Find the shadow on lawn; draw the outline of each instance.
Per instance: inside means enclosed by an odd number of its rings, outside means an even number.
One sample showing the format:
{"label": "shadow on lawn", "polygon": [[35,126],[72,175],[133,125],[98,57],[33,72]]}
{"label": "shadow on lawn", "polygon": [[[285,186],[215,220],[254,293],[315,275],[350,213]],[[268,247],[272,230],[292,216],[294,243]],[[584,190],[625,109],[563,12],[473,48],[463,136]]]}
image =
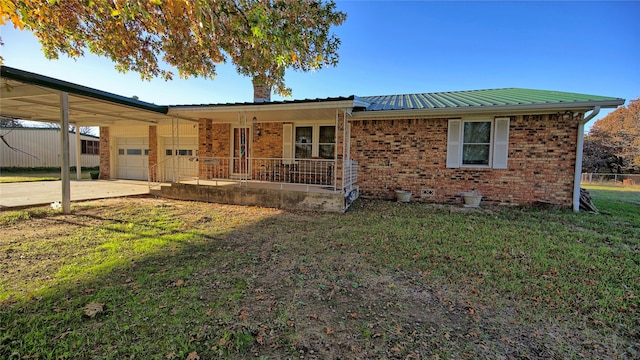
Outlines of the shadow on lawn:
{"label": "shadow on lawn", "polygon": [[[103,208],[80,208],[71,215],[55,217],[60,224],[106,240],[118,233],[119,244],[98,243],[93,256],[120,250],[122,257],[104,257],[109,263],[89,273],[13,303],[5,300],[0,312],[0,358],[157,358],[196,359],[225,358],[369,358],[480,357],[537,358],[562,357],[583,352],[586,358],[619,355],[624,341],[616,336],[603,338],[598,329],[575,331],[578,323],[536,317],[515,299],[479,299],[473,288],[424,274],[422,270],[385,267],[386,245],[363,248],[353,241],[354,227],[367,225],[359,220],[375,207],[378,225],[393,227],[399,221],[413,227],[411,220],[396,218],[398,204],[361,202],[345,215],[288,212],[266,209],[180,202],[147,210],[157,202],[152,201],[135,211],[111,212]],[[105,309],[93,317],[83,315],[86,304],[101,303]],[[139,206],[113,200],[103,203],[121,206]],[[637,354],[638,348],[628,348],[629,354]],[[426,211],[418,205],[412,205],[417,212]],[[593,338],[583,338],[585,332],[593,333]],[[617,343],[602,343],[613,338]]]}

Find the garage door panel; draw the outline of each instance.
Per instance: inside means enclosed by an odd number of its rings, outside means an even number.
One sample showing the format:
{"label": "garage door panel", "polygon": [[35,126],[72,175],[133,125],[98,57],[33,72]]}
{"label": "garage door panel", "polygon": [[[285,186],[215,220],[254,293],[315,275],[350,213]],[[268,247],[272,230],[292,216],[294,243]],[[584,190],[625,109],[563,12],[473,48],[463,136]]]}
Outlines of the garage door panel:
{"label": "garage door panel", "polygon": [[148,149],[148,140],[145,138],[117,138],[118,150],[118,165],[117,167],[118,171],[117,178],[127,179],[147,180],[148,168],[148,157],[146,149]]}

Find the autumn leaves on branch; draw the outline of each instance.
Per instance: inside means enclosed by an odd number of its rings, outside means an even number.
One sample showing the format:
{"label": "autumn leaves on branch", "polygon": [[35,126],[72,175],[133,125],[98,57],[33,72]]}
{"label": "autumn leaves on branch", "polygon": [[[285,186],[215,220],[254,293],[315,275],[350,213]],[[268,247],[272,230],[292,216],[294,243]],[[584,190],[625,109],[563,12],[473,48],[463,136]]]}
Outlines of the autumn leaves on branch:
{"label": "autumn leaves on branch", "polygon": [[137,71],[144,80],[159,77],[169,80],[175,75],[165,64],[175,68],[181,78],[198,77],[215,78],[216,65],[230,61],[240,74],[253,78],[273,87],[278,95],[291,96],[291,89],[286,86],[284,79],[286,69],[309,71],[337,65],[340,40],[329,30],[345,22],[346,14],[337,10],[334,1],[300,0],[296,1],[246,0],[152,0],[124,1],[102,0],[27,0],[3,2],[0,8],[0,25],[10,21],[14,27],[31,31],[37,36],[47,57],[53,59],[62,54],[75,58],[82,56],[86,50],[112,60],[120,71]]}

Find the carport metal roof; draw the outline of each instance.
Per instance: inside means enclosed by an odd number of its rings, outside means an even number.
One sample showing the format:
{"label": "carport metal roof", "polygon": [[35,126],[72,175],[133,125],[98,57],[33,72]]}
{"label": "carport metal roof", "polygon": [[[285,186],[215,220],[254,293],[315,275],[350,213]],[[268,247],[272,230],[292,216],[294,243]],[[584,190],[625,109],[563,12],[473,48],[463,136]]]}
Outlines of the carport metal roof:
{"label": "carport metal roof", "polygon": [[121,96],[76,84],[10,67],[2,66],[0,70],[1,79],[0,90],[0,116],[19,119],[44,122],[60,123],[60,95],[64,92],[68,93],[69,109],[69,123],[81,126],[106,126],[113,125],[116,121],[121,125],[142,123],[153,124],[171,121],[171,115],[167,115],[168,107],[145,102]]}

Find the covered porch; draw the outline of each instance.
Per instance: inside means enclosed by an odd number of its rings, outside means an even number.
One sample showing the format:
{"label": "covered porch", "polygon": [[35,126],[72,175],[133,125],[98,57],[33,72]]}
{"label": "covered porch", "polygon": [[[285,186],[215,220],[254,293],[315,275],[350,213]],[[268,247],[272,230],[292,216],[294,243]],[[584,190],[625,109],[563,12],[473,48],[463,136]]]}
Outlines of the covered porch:
{"label": "covered porch", "polygon": [[[149,167],[149,185],[152,192],[161,196],[224,203],[328,211],[345,211],[358,195],[358,164],[350,158],[350,127],[348,120],[354,101],[350,98],[339,98],[288,102],[185,106],[171,107],[169,114],[198,123],[198,140],[196,152],[177,145],[166,153],[171,156]],[[176,138],[174,142],[179,144],[180,140]]]}
{"label": "covered porch", "polygon": [[[359,192],[357,185],[357,162],[350,160],[341,165],[343,173],[340,186],[334,160],[261,159],[186,158],[178,169],[180,173],[176,182],[150,181],[150,192],[155,195],[169,198],[241,205],[273,207],[294,210],[307,210],[337,212],[344,212],[358,196]],[[234,175],[237,167],[247,166],[243,176]]]}

